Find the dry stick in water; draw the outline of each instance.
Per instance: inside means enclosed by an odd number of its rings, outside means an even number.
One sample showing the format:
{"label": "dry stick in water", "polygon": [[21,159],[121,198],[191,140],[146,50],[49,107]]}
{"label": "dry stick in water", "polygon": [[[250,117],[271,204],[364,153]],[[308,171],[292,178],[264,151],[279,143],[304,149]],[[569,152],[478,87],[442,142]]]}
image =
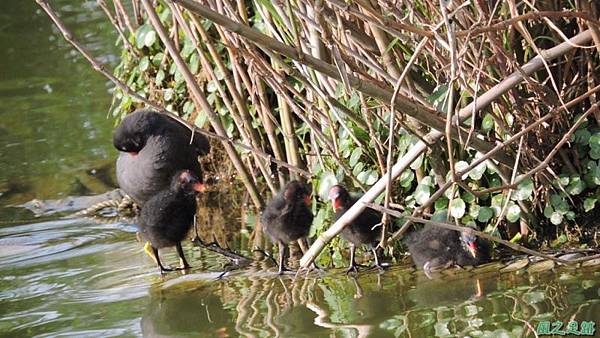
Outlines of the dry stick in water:
{"label": "dry stick in water", "polygon": [[[493,101],[521,82],[524,76],[531,74],[543,66],[542,57],[550,60],[558,57],[574,49],[571,43],[564,42],[548,50],[537,56],[523,66],[524,73],[519,72],[515,72],[488,91],[480,96],[476,103],[472,103],[461,109],[456,117],[457,121],[462,121],[470,116],[473,109],[479,110],[489,105]],[[385,175],[377,182],[343,215],[327,230],[318,237],[309,250],[302,258],[300,262],[302,268],[308,268],[329,241],[343,230],[344,227],[349,223],[367,207],[363,204],[372,202],[385,188],[389,175]],[[424,142],[420,141],[409,149],[405,155],[396,162],[392,169],[392,180],[397,177],[420,155],[424,152],[427,146]],[[591,34],[589,30],[581,33],[570,39],[571,42],[578,44],[584,44],[591,40]],[[438,131],[432,131],[426,136],[432,140],[436,140],[443,135]],[[399,232],[399,234],[406,230],[406,225]]]}

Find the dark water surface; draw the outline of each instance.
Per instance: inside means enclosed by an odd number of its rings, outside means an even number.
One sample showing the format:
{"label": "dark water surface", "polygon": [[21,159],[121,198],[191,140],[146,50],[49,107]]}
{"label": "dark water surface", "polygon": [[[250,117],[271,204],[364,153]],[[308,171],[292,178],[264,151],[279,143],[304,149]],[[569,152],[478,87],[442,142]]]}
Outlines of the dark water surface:
{"label": "dark water surface", "polygon": [[[430,281],[408,267],[394,267],[383,273],[365,272],[350,277],[338,270],[295,279],[291,276],[277,277],[272,263],[259,263],[219,278],[228,261],[223,257],[185,243],[184,248],[193,268],[190,274],[173,273],[161,278],[135,238],[135,227],[124,222],[101,224],[89,220],[61,218],[58,214],[42,215],[17,206],[35,199],[28,207],[35,211],[41,200],[102,193],[114,187],[112,163],[116,155],[111,145],[112,120],[106,117],[110,101],[109,84],[72,50],[33,1],[1,1],[0,6],[0,92],[0,309],[0,337],[107,337],[111,336],[186,337],[446,337],[454,336],[495,337],[531,336],[540,321],[596,321],[600,318],[599,271],[597,267],[574,269],[559,267],[550,271],[500,273],[498,264],[472,271],[453,272]],[[117,53],[112,28],[93,1],[61,1],[51,2],[74,33],[100,59],[114,66]],[[227,216],[226,223],[239,222],[240,217],[227,210],[212,210],[210,214]],[[173,251],[165,250],[164,261],[177,262]]]}

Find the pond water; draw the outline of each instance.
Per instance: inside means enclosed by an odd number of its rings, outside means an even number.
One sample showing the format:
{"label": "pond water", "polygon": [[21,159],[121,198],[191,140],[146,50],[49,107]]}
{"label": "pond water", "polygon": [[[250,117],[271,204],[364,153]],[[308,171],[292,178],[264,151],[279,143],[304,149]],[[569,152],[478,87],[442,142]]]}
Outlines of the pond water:
{"label": "pond water", "polygon": [[[575,269],[559,267],[549,271],[500,273],[497,264],[472,271],[451,271],[429,280],[408,266],[395,266],[383,272],[365,271],[353,276],[338,270],[299,276],[277,276],[275,266],[269,262],[259,262],[223,275],[229,261],[221,256],[186,242],[184,246],[188,260],[194,267],[188,274],[172,273],[162,278],[135,238],[135,226],[125,222],[101,224],[88,219],[65,218],[63,213],[41,213],[36,210],[49,210],[42,200],[103,193],[114,188],[113,165],[116,154],[111,145],[112,120],[106,116],[110,102],[109,84],[67,45],[33,1],[0,2],[0,37],[3,47],[0,51],[0,96],[3,103],[0,107],[0,328],[1,337],[104,337],[115,336],[182,337],[439,337],[462,336],[510,337],[533,336],[540,322],[570,322],[596,321],[600,316],[599,271],[597,267]],[[114,66],[117,54],[112,29],[94,3],[62,0],[52,2],[72,30],[99,59]],[[222,219],[211,224],[239,224],[241,217],[221,209],[209,209],[206,213]],[[243,247],[243,240],[230,238],[229,243],[235,250]],[[174,251],[165,250],[164,261],[177,261]]]}

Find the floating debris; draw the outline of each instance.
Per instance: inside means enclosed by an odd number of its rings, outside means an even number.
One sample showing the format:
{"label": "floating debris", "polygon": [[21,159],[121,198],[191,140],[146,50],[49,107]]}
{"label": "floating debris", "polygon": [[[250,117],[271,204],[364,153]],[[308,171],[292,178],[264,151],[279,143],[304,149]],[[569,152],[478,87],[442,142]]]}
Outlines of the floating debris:
{"label": "floating debris", "polygon": [[581,264],[581,266],[585,267],[594,266],[600,265],[600,258],[595,258],[597,259],[591,259],[593,260],[586,261]]}
{"label": "floating debris", "polygon": [[554,268],[556,264],[554,261],[550,260],[545,260],[531,265],[527,270],[530,273],[534,273],[546,271],[550,270]]}
{"label": "floating debris", "polygon": [[501,269],[500,270],[501,273],[511,272],[523,269],[524,268],[528,265],[529,265],[529,259],[527,258],[523,258],[517,260],[513,262],[507,266]]}

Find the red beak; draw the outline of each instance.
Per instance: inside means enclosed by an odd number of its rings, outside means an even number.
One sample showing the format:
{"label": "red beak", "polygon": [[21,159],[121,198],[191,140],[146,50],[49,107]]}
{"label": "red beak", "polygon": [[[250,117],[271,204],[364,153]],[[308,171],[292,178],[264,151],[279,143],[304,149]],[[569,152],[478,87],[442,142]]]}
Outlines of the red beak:
{"label": "red beak", "polygon": [[202,193],[206,191],[206,189],[203,183],[198,182],[193,184],[193,189],[198,192],[200,192]]}
{"label": "red beak", "polygon": [[306,195],[304,198],[304,203],[308,206],[310,206],[312,202],[311,197],[312,196]]}
{"label": "red beak", "polygon": [[336,211],[341,207],[341,203],[342,203],[340,198],[334,198],[332,203],[334,211]]}
{"label": "red beak", "polygon": [[471,257],[476,258],[477,254],[477,248],[475,242],[472,242],[468,244],[468,247],[469,253],[473,256]]}

